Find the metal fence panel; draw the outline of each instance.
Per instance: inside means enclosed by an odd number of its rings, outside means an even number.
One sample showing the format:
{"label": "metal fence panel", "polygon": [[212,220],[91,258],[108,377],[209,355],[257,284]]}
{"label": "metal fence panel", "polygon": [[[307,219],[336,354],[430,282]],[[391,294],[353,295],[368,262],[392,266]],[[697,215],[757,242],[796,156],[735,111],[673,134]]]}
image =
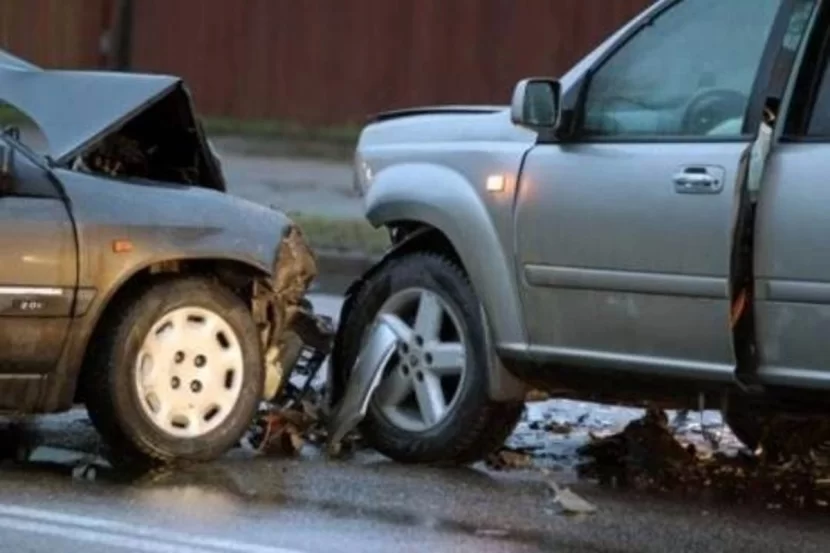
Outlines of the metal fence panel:
{"label": "metal fence panel", "polygon": [[102,62],[101,51],[102,34],[108,26],[110,0],[0,0],[0,46],[34,63],[45,67],[78,68],[98,67]]}
{"label": "metal fence panel", "polygon": [[389,108],[420,104],[467,102],[507,103],[513,83],[523,76],[535,74],[558,75],[652,0],[243,0],[139,0],[135,2],[132,57],[134,69],[179,74],[187,79],[203,112],[211,115],[289,120],[312,124],[328,124],[361,121],[367,114]]}

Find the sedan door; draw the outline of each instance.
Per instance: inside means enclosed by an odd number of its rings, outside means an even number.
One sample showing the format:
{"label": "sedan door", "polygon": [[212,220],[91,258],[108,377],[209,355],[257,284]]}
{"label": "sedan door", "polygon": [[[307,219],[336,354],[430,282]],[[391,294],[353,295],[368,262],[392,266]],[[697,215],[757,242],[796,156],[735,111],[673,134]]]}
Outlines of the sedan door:
{"label": "sedan door", "polygon": [[66,205],[48,172],[35,157],[20,149],[15,142],[0,139],[0,147],[15,150],[9,174],[3,179],[4,189],[0,199],[0,383],[0,408],[17,408],[35,399],[23,396],[35,394],[42,376],[54,369],[62,351],[71,319],[77,276],[77,261],[74,228]]}
{"label": "sedan door", "polygon": [[729,278],[732,229],[737,202],[735,184],[743,156],[751,144],[765,98],[764,93],[794,4],[788,0],[684,0],[667,4],[664,10],[645,21],[598,63],[589,80],[575,141],[539,145],[528,154],[518,194],[516,232],[524,309],[533,350],[551,363],[611,367],[625,370],[722,380],[732,379],[735,362],[731,339]]}

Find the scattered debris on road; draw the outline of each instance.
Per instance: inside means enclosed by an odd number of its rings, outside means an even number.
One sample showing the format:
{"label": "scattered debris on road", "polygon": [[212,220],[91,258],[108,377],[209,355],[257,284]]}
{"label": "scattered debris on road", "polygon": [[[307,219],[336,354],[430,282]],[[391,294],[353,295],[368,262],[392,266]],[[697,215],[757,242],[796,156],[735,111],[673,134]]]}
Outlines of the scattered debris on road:
{"label": "scattered debris on road", "polygon": [[665,492],[678,492],[685,496],[698,495],[720,498],[740,503],[759,503],[773,509],[784,507],[797,508],[822,508],[830,504],[830,480],[830,459],[819,447],[809,447],[803,437],[793,432],[790,444],[776,444],[776,455],[770,455],[768,451],[751,452],[744,450],[732,455],[700,449],[693,444],[683,444],[672,434],[663,411],[649,410],[645,416],[628,424],[622,432],[593,440],[578,451],[587,461],[578,467],[579,476],[615,486]]}
{"label": "scattered debris on road", "polygon": [[257,452],[269,455],[293,456],[299,453],[307,441],[312,441],[315,435],[313,430],[318,420],[306,411],[306,403],[302,403],[299,408],[267,409],[262,411],[256,421],[250,441],[252,448]]}
{"label": "scattered debris on road", "polygon": [[566,423],[562,423],[555,421],[546,422],[538,421],[534,421],[529,424],[529,428],[532,430],[539,430],[555,434],[568,435],[574,430],[573,425]]}

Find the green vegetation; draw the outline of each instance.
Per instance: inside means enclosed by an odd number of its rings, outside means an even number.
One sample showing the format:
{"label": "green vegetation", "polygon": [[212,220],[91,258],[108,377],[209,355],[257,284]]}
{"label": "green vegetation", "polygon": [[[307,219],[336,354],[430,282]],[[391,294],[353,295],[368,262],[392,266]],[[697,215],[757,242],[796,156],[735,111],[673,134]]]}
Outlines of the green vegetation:
{"label": "green vegetation", "polygon": [[23,113],[6,103],[0,102],[0,126],[11,125],[20,125],[29,123],[31,121]]}
{"label": "green vegetation", "polygon": [[361,127],[354,125],[327,127],[310,127],[295,123],[272,120],[245,120],[216,117],[204,117],[203,121],[206,132],[210,135],[232,135],[256,138],[282,140],[322,141],[332,143],[337,143],[352,147],[356,141]]}
{"label": "green vegetation", "polygon": [[360,131],[360,126],[354,125],[327,127],[312,127],[290,122],[271,120],[245,120],[216,117],[204,117],[203,122],[206,133],[214,137],[228,136],[241,137],[249,140],[249,153],[263,155],[297,155],[347,160],[351,159]]}
{"label": "green vegetation", "polygon": [[287,213],[302,229],[312,246],[317,250],[339,251],[379,255],[383,253],[389,244],[388,232],[384,229],[376,229],[363,219],[340,219],[296,212]]}

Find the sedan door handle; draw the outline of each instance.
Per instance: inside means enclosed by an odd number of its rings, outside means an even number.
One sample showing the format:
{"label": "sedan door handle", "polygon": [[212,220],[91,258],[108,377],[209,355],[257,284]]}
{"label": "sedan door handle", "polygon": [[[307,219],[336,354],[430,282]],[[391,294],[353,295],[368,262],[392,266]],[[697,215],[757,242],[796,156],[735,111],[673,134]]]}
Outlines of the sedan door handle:
{"label": "sedan door handle", "polygon": [[673,180],[676,192],[686,194],[717,194],[723,189],[723,177],[714,175],[704,168],[690,168],[674,175]]}

